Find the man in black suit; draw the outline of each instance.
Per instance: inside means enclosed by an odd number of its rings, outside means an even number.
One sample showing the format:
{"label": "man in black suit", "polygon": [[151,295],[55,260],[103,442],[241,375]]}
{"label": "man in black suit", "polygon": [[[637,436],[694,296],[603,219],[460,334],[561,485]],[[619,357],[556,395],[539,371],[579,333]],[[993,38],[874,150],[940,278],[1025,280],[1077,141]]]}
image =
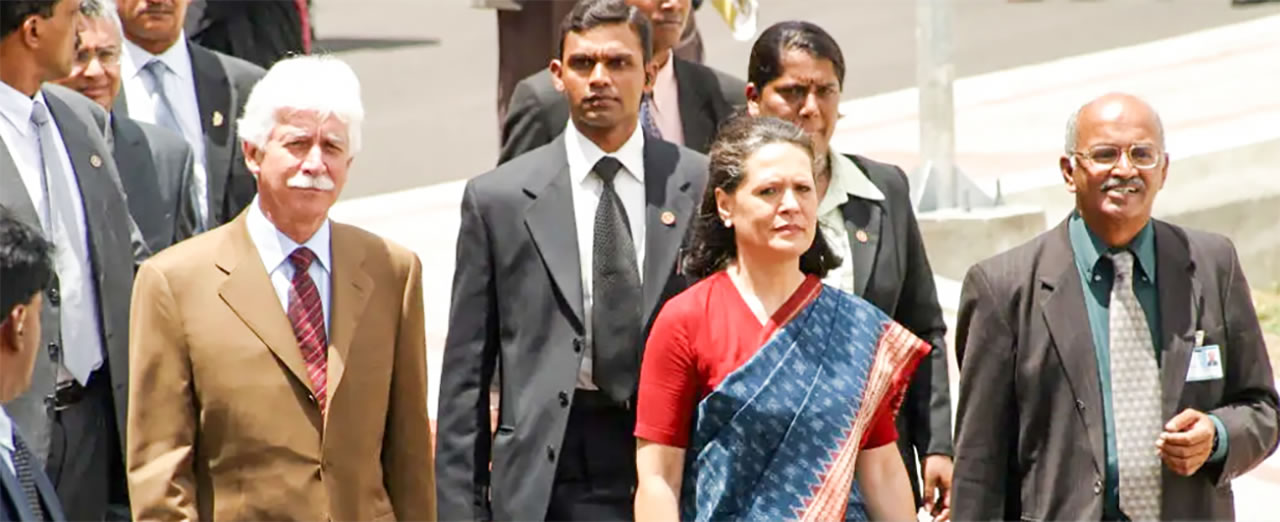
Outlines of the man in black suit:
{"label": "man in black suit", "polygon": [[[558,89],[566,94],[573,118],[559,138],[470,181],[465,189],[440,390],[436,477],[441,520],[615,520],[632,518],[632,494],[635,484],[634,398],[645,331],[664,301],[688,285],[676,272],[677,255],[706,181],[707,159],[699,153],[644,136],[638,120],[641,94],[653,75],[648,19],[622,0],[582,0],[566,20],[562,56],[550,66]],[[495,378],[495,367],[501,367],[501,399],[496,437],[489,425],[489,387]]]}
{"label": "man in black suit", "polygon": [[[686,20],[690,15],[690,0],[627,0],[650,19],[653,29],[654,74],[641,116],[644,130],[650,135],[707,154],[719,124],[730,116],[735,109],[745,104],[745,83],[734,77],[673,55],[673,49],[680,41]],[[550,70],[542,70],[524,79],[515,87],[503,125],[499,165],[549,142],[562,132],[570,116],[570,109],[565,97],[555,88]]]}
{"label": "man in black suit", "polygon": [[250,90],[265,73],[263,69],[246,61],[209,50],[187,39],[183,31],[184,16],[190,0],[121,0],[118,9],[126,37],[121,62],[124,95],[116,99],[114,114],[158,125],[183,136],[195,154],[195,179],[203,224],[210,229],[232,220],[256,196],[256,182],[246,167],[236,135],[237,121]]}
{"label": "man in black suit", "polygon": [[128,390],[128,311],[136,258],[131,235],[134,230],[120,187],[114,161],[100,131],[107,126],[107,114],[93,102],[68,89],[44,83],[67,76],[72,68],[81,0],[0,1],[0,143],[0,203],[30,227],[42,229],[55,245],[56,278],[41,303],[42,345],[29,390],[4,408],[26,436],[32,453],[44,463],[71,520],[126,519],[128,504],[122,457]]}
{"label": "man in black suit", "polygon": [[[43,297],[54,274],[54,268],[51,256],[54,247],[34,229],[22,223],[5,208],[0,206],[0,404],[8,403],[24,392],[29,385],[41,338],[40,315]],[[52,485],[6,413],[0,408],[0,522],[31,520],[64,521],[60,503]]]}
{"label": "man in black suit", "polygon": [[310,1],[286,0],[192,0],[185,19],[185,29],[193,41],[209,49],[246,60],[266,69],[277,61],[289,55],[310,53],[312,47],[313,37],[309,7]]}
{"label": "man in black suit", "polygon": [[[200,220],[199,199],[195,191],[193,151],[181,136],[161,127],[109,114],[110,123],[106,133],[107,143],[111,146],[131,214],[140,229],[149,248],[154,253],[204,230],[204,225]],[[113,1],[105,0],[101,9],[85,13],[85,21],[79,33],[79,43],[71,75],[56,82],[87,96],[110,114],[120,90],[121,28]]]}
{"label": "man in black suit", "polygon": [[952,513],[957,520],[1230,520],[1235,517],[1230,482],[1262,461],[1275,450],[1280,419],[1273,374],[1248,286],[1232,243],[1223,236],[1186,229],[1150,217],[1153,202],[1169,171],[1160,117],[1142,99],[1111,93],[1086,104],[1070,120],[1060,170],[1077,207],[1060,225],[1023,245],[973,266],[964,280],[955,348],[961,366]]}

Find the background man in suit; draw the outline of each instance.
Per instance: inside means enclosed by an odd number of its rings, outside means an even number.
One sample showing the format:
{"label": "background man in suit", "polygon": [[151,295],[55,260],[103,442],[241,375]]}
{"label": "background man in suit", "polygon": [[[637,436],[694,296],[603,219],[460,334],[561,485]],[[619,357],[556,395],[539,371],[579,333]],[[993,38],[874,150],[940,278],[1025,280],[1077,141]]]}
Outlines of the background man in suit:
{"label": "background man in suit", "polygon": [[1150,218],[1152,204],[1167,175],[1168,163],[1160,117],[1144,101],[1125,94],[1108,94],[1085,105],[1071,118],[1060,168],[1069,191],[1075,194],[1076,209],[1062,224],[1023,245],[972,267],[964,280],[957,330],[957,357],[961,363],[953,513],[957,520],[1024,519],[1042,520],[1199,519],[1228,520],[1235,517],[1230,481],[1264,460],[1276,447],[1279,418],[1273,377],[1250,292],[1233,245],[1224,237],[1183,228]]}
{"label": "background man in suit", "polygon": [[308,0],[192,0],[186,14],[185,27],[192,40],[206,48],[244,59],[261,67],[269,67],[278,60],[290,55],[310,53],[314,39]]}
{"label": "background man in suit", "polygon": [[[654,76],[644,100],[640,117],[643,130],[650,136],[706,153],[720,123],[730,116],[735,108],[745,103],[745,82],[696,63],[673,56],[672,48],[679,43],[686,19],[690,16],[690,0],[627,0],[650,19],[653,28]],[[565,97],[558,92],[549,70],[543,69],[516,84],[503,126],[499,164],[550,142],[563,131],[570,116],[570,109]]]}
{"label": "background man in suit", "polygon": [[181,136],[158,126],[111,114],[120,89],[121,28],[114,0],[93,0],[98,7],[93,13],[86,11],[71,75],[56,82],[88,97],[109,113],[110,122],[106,135],[120,175],[130,213],[139,227],[150,250],[155,252],[204,230],[194,178],[194,153]]}
{"label": "background man in suit", "polygon": [[127,395],[127,341],[128,301],[136,258],[130,238],[134,229],[121,191],[114,161],[100,132],[106,125],[106,113],[83,96],[61,87],[41,83],[68,76],[72,67],[81,0],[0,1],[0,142],[0,204],[9,207],[22,222],[43,230],[55,245],[56,281],[48,291],[41,312],[44,351],[38,356],[30,390],[4,407],[26,436],[33,453],[43,461],[71,520],[96,520],[126,516],[128,506],[121,455]]}
{"label": "background man in suit", "polygon": [[195,153],[195,178],[203,224],[212,228],[230,221],[253,199],[257,185],[245,166],[236,137],[236,123],[249,91],[263,74],[263,69],[246,61],[209,50],[187,40],[183,30],[185,11],[190,0],[121,0],[118,9],[126,39],[120,61],[125,95],[117,98],[115,114],[158,125],[183,136]]}
{"label": "background man in suit", "polygon": [[[35,230],[21,222],[4,207],[0,207],[0,315],[0,368],[0,404],[8,403],[26,390],[30,383],[35,361],[40,350],[41,331],[40,318],[43,296],[55,274],[51,256],[54,247]],[[61,521],[65,518],[53,487],[8,416],[0,408],[0,521],[42,520]]]}
{"label": "background man in suit", "polygon": [[[568,99],[572,120],[558,139],[469,182],[464,193],[451,307],[440,391],[437,457],[441,519],[518,520],[630,520],[635,482],[634,397],[646,328],[664,301],[688,285],[676,272],[677,254],[705,183],[707,161],[703,155],[642,134],[638,119],[641,96],[653,73],[648,19],[622,0],[583,0],[566,19],[562,57],[552,62],[556,86]],[[502,394],[496,437],[489,431],[489,390],[496,364],[502,368]]]}
{"label": "background man in suit", "polygon": [[495,6],[497,12],[498,54],[498,84],[497,111],[499,124],[506,120],[508,107],[517,83],[528,76],[547,67],[548,62],[557,55],[560,23],[575,4],[575,0],[474,0],[478,4]]}
{"label": "background man in suit", "polygon": [[810,22],[786,21],[768,27],[753,45],[748,68],[748,111],[754,115],[776,116],[796,123],[812,136],[823,167],[817,174],[819,224],[828,243],[843,263],[826,274],[825,284],[865,298],[933,346],[930,357],[917,368],[897,418],[898,444],[918,506],[926,507],[935,517],[946,518],[951,483],[952,455],[950,392],[945,341],[946,326],[938,300],[933,275],[910,199],[906,175],[899,167],[831,150],[830,141],[839,117],[839,98],[845,79],[845,60],[839,45],[824,29]]}
{"label": "background man in suit", "polygon": [[239,127],[249,169],[259,179],[259,194],[250,207],[230,223],[168,249],[142,266],[134,289],[131,358],[133,408],[129,410],[128,472],[135,513],[140,520],[435,520],[432,445],[426,402],[427,391],[420,260],[410,251],[360,229],[329,221],[328,212],[346,182],[348,167],[360,149],[363,114],[359,82],[347,64],[330,57],[300,57],[279,61],[254,89]]}

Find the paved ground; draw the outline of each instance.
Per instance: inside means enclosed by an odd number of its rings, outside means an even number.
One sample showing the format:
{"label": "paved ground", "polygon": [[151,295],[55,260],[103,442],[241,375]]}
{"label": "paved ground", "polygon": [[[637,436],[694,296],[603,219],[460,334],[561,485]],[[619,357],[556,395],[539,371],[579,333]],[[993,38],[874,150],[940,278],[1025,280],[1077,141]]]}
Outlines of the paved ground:
{"label": "paved ground", "polygon": [[[470,0],[316,0],[316,21],[322,47],[333,49],[351,62],[363,80],[367,110],[365,146],[343,197],[350,198],[471,177],[490,168],[497,152],[496,91],[496,24],[494,12],[469,8]],[[1002,0],[956,0],[956,64],[958,75],[967,76],[1150,40],[1280,12],[1280,4],[1233,9],[1227,0],[1124,0],[1009,2]],[[840,41],[848,62],[847,99],[903,88],[914,84],[914,2],[907,0],[761,0],[761,28],[782,19],[807,19],[823,25]],[[744,76],[750,42],[734,42],[716,13],[705,6],[698,15],[707,45],[710,65]]]}

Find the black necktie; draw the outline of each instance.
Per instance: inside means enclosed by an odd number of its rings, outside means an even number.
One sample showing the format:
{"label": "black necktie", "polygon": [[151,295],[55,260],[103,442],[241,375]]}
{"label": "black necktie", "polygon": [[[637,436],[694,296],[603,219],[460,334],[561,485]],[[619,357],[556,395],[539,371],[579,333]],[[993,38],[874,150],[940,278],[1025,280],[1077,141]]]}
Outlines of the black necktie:
{"label": "black necktie", "polygon": [[48,520],[41,504],[35,478],[35,471],[33,467],[35,461],[22,439],[15,432],[13,441],[15,447],[12,458],[15,472],[23,493],[32,512],[38,521],[44,521]]}
{"label": "black necktie", "polygon": [[629,400],[637,384],[641,330],[641,310],[642,294],[635,248],[624,207],[615,190],[614,181],[622,165],[615,157],[604,157],[594,166],[594,172],[603,180],[603,188],[595,217],[593,244],[593,293],[591,317],[593,345],[593,379],[596,385],[614,400],[621,403]]}

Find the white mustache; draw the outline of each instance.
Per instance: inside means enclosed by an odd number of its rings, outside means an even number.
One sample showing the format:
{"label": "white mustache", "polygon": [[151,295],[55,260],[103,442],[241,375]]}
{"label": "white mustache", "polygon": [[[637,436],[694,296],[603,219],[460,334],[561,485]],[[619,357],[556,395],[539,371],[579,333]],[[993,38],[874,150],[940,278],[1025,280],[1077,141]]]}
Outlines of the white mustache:
{"label": "white mustache", "polygon": [[327,175],[323,174],[311,176],[299,172],[287,179],[286,186],[292,188],[320,190],[321,191],[330,191],[334,190],[336,186],[332,178]]}

